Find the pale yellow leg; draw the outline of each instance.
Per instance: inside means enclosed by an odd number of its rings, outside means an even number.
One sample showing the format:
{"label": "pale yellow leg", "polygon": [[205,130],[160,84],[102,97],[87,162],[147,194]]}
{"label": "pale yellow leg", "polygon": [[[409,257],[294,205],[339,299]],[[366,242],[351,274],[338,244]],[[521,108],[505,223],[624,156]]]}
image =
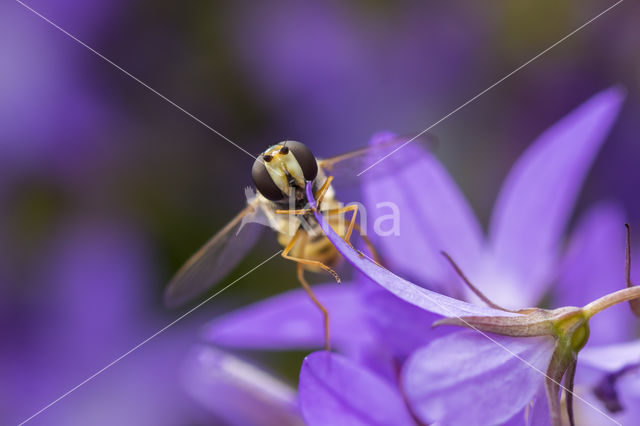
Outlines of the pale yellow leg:
{"label": "pale yellow leg", "polygon": [[374,262],[378,264],[378,266],[382,266],[382,264],[377,252],[377,251],[374,246],[370,239],[365,235],[362,232],[362,230],[358,223],[355,224],[355,229],[356,229],[363,240],[369,251],[371,252]]}
{"label": "pale yellow leg", "polygon": [[333,176],[328,176],[322,186],[317,192],[314,196],[316,200],[316,203],[319,207],[330,185],[333,180]]}
{"label": "pale yellow leg", "polygon": [[304,265],[301,263],[297,263],[297,276],[299,281],[315,305],[319,308],[323,315],[324,332],[325,342],[325,350],[330,351],[330,320],[329,313],[319,300],[315,296],[310,286],[304,277]]}
{"label": "pale yellow leg", "polygon": [[312,209],[300,209],[296,210],[282,209],[278,209],[274,211],[277,214],[301,215],[304,215],[312,212]]}
{"label": "pale yellow leg", "polygon": [[302,236],[304,240],[302,246],[306,245],[306,238],[309,236],[303,228],[299,228],[298,230],[287,246],[280,255],[284,258],[290,260],[307,265],[315,266],[320,268],[330,273],[335,279],[339,284],[341,281],[339,275],[331,268],[321,262],[317,261],[289,255],[290,252],[293,248],[297,240]]}
{"label": "pale yellow leg", "polygon": [[295,244],[300,237],[302,238],[299,250],[299,254],[304,254],[304,250],[308,236],[304,230],[300,228],[282,252],[282,257],[297,262],[297,276],[299,281],[315,305],[319,308],[323,315],[325,342],[325,350],[330,351],[330,341],[329,314],[327,310],[317,298],[314,294],[310,286],[304,277],[304,265],[310,265],[317,266],[327,271],[332,274],[339,284],[340,280],[338,275],[334,270],[320,262],[289,255],[290,251],[294,248]]}
{"label": "pale yellow leg", "polygon": [[374,246],[371,241],[367,236],[363,234],[361,227],[356,222],[356,218],[358,211],[358,205],[349,205],[344,207],[335,209],[331,209],[324,211],[327,215],[336,214],[341,214],[345,213],[349,211],[353,211],[353,212],[347,232],[343,238],[349,245],[353,247],[350,241],[353,229],[355,228],[363,239],[367,247],[371,253],[373,257],[374,262],[381,266],[382,266],[381,261]]}
{"label": "pale yellow leg", "polygon": [[334,215],[343,214],[352,211],[353,213],[346,233],[343,238],[346,242],[350,244],[350,240],[353,229],[355,225],[356,218],[358,211],[358,206],[355,204],[349,205],[341,208],[331,209],[323,211],[324,214],[329,215]]}

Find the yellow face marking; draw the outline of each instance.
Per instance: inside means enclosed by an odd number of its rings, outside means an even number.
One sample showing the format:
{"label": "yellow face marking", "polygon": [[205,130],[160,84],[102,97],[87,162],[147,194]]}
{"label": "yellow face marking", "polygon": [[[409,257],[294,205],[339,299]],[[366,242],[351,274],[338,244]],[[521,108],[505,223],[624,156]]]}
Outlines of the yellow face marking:
{"label": "yellow face marking", "polygon": [[305,182],[304,175],[300,165],[291,151],[286,154],[279,153],[283,145],[275,145],[267,150],[263,155],[272,157],[270,161],[264,163],[268,173],[273,181],[284,194],[291,195],[292,188],[290,188],[287,175],[290,175],[294,180],[297,186],[304,188]]}

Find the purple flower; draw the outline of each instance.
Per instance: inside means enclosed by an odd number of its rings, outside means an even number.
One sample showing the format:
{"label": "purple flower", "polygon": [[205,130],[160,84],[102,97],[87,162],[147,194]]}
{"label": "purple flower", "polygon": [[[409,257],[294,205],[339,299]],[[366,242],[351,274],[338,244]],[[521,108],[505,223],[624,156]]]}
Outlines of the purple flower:
{"label": "purple flower", "polygon": [[[459,281],[440,253],[441,249],[448,252],[477,287],[497,303],[509,307],[535,306],[548,289],[556,275],[564,230],[584,178],[617,114],[624,96],[619,88],[611,88],[596,95],[543,133],[518,160],[504,181],[496,202],[486,239],[473,212],[453,180],[435,158],[416,146],[406,146],[403,150],[411,150],[396,160],[393,155],[380,164],[396,161],[396,173],[386,178],[377,176],[375,167],[364,174],[366,205],[373,206],[381,202],[394,202],[401,213],[400,235],[380,238],[380,250],[390,270],[411,277],[414,281],[455,294],[461,290],[456,285]],[[370,207],[370,213],[386,214]],[[405,158],[418,158],[407,164]]]}
{"label": "purple flower", "polygon": [[[581,308],[568,307],[551,310],[528,308],[513,312],[488,308],[483,308],[489,313],[480,313],[481,308],[421,288],[391,273],[348,245],[328,224],[313,198],[311,183],[307,187],[307,196],[316,218],[327,236],[345,258],[362,273],[403,300],[433,313],[449,317],[437,323],[457,325],[471,328],[480,335],[461,332],[436,340],[425,348],[415,352],[403,368],[403,388],[410,405],[423,422],[491,424],[502,423],[523,411],[529,422],[526,407],[531,404],[533,413],[538,413],[535,423],[550,414],[552,424],[560,425],[562,421],[559,393],[563,379],[567,400],[567,409],[573,424],[573,385],[578,353],[586,344],[589,334],[588,321],[596,314],[616,304],[640,298],[640,287],[627,288],[602,297]],[[540,396],[545,388],[548,410],[540,409],[545,402]],[[491,337],[488,332],[510,338]],[[485,409],[487,405],[494,406],[492,410]],[[468,408],[470,403],[475,404],[473,409]],[[486,340],[493,344],[487,348]],[[511,337],[528,337],[523,340]]]}
{"label": "purple flower", "polygon": [[[440,163],[429,153],[417,146],[410,145],[364,174],[364,193],[370,224],[388,212],[373,208],[376,204],[390,201],[396,204],[400,213],[400,234],[381,237],[375,242],[389,269],[422,285],[456,297],[479,301],[474,295],[461,285],[461,280],[439,252],[444,250],[452,256],[472,282],[493,300],[508,307],[535,306],[543,295],[557,290],[549,286],[558,279],[558,306],[584,303],[617,288],[615,277],[602,282],[602,278],[615,268],[621,280],[620,257],[613,259],[614,247],[620,247],[622,214],[617,207],[597,207],[578,227],[566,259],[562,255],[563,227],[570,215],[580,185],[620,106],[623,96],[619,89],[612,88],[597,95],[543,133],[518,161],[505,181],[494,212],[488,237],[484,237],[479,223],[458,187]],[[374,320],[382,336],[392,336],[394,329],[410,329],[415,316],[398,316],[385,323],[384,316],[377,316]],[[595,246],[579,251],[580,241],[596,233],[606,253],[598,257]],[[511,265],[496,254],[496,246],[506,247],[512,245]],[[622,312],[621,320],[630,316],[622,305],[602,314],[608,317]],[[593,283],[589,294],[581,291],[576,300],[570,300],[571,294],[588,283]],[[427,341],[417,345],[396,346],[399,354],[405,355]],[[630,336],[631,327],[619,326],[615,332],[621,338]],[[594,340],[615,338],[611,332],[594,333]],[[382,290],[373,288],[368,297],[389,298]],[[576,274],[583,269],[583,262],[594,267],[597,273]],[[380,134],[371,141],[375,144],[388,138],[388,134]],[[593,331],[609,327],[607,319]],[[397,311],[411,312],[413,308],[400,306]],[[498,237],[496,229],[508,229],[512,231],[503,231]],[[617,219],[617,231],[610,233]],[[376,174],[377,167],[384,170]]]}
{"label": "purple flower", "polygon": [[[518,342],[514,339],[496,338],[505,340],[501,347],[483,335],[467,332],[460,332],[436,340],[429,346],[416,352],[405,365],[402,380],[403,390],[395,390],[399,394],[404,393],[414,413],[424,422],[461,420],[476,421],[480,424],[490,424],[505,421],[519,413],[535,398],[539,398],[544,376],[521,362],[524,357],[529,363],[536,364],[544,371],[554,351],[553,341],[549,338],[536,338]],[[355,251],[327,225],[321,213],[316,211],[316,218],[321,223],[326,234],[346,259],[365,275],[406,302],[439,315],[470,318],[488,316],[492,318],[525,318],[523,315],[477,306],[442,295],[415,285],[391,273]],[[518,388],[512,393],[515,400],[508,400],[495,410],[488,410],[481,404],[482,408],[472,412],[463,408],[480,394],[495,405],[495,393],[491,399],[487,390],[469,383],[474,378],[486,382],[491,373],[496,374],[496,389],[503,387],[510,382],[525,389]],[[430,371],[414,371],[413,366],[428,368],[442,379],[431,377],[426,381],[434,386],[432,390],[441,400],[425,399],[430,390],[423,377]],[[464,367],[465,357],[474,364],[475,369],[465,368],[462,374],[457,374],[459,369]],[[377,392],[378,388],[371,387],[360,397],[365,398]],[[307,191],[311,206],[315,207],[310,185]],[[433,363],[424,360],[432,358],[437,351],[442,358],[435,358]],[[468,385],[465,397],[460,398],[461,388]],[[487,363],[479,363],[477,357],[486,355]],[[503,372],[512,373],[512,379],[505,381]],[[452,392],[448,395],[442,390],[450,388]],[[449,418],[454,410],[458,418]],[[519,354],[520,359],[513,358],[513,353]],[[305,413],[305,406],[301,399],[301,408]],[[489,351],[482,351],[482,347],[486,347]],[[502,351],[497,357],[495,351]],[[425,415],[425,409],[430,415]]]}
{"label": "purple flower", "polygon": [[[522,422],[527,414],[530,420],[544,423],[549,417],[544,375],[557,349],[554,335],[546,333],[546,337],[506,337],[488,333],[484,336],[447,327],[431,328],[431,323],[443,317],[488,318],[522,322],[517,332],[510,330],[512,336],[536,326],[552,327],[553,322],[466,302],[438,293],[443,292],[477,301],[460,283],[459,279],[440,254],[440,249],[449,252],[476,284],[477,276],[485,276],[477,285],[485,290],[504,288],[510,306],[527,307],[535,304],[561,270],[558,266],[571,263],[560,260],[562,235],[581,182],[619,107],[622,96],[616,88],[598,95],[547,131],[527,152],[514,168],[501,194],[492,228],[513,230],[485,241],[480,227],[471,210],[453,181],[433,156],[418,147],[407,146],[402,156],[385,160],[393,170],[395,161],[400,166],[388,177],[373,170],[363,186],[368,207],[384,201],[394,201],[401,210],[401,236],[378,238],[376,244],[391,270],[411,279],[406,280],[363,259],[339,238],[327,231],[337,248],[361,273],[350,284],[318,286],[318,296],[331,312],[334,347],[347,356],[349,360],[336,361],[338,374],[376,375],[385,385],[372,385],[359,396],[366,401],[377,391],[392,394],[406,402],[410,412],[421,420],[458,419],[478,412],[477,423]],[[301,289],[237,311],[215,320],[205,328],[205,339],[209,342],[231,348],[296,349],[322,346],[321,317]],[[307,423],[322,422],[321,412],[333,413],[334,399],[322,397],[313,405],[309,392],[322,386],[307,380],[312,371],[328,371],[335,356],[314,354],[301,373],[300,408]],[[495,255],[517,239],[529,240],[530,226],[539,231],[535,245],[523,251],[534,267],[513,256],[509,265]],[[473,400],[502,403],[495,410],[463,409]],[[477,384],[489,377],[504,391],[490,393]],[[347,410],[351,419],[360,412],[358,405],[349,403]],[[603,215],[608,224],[616,218],[602,206]],[[519,196],[521,192],[531,194],[525,209]],[[543,166],[544,180],[531,169],[534,165]],[[486,353],[486,362],[478,362],[476,347]],[[494,283],[486,281],[488,276],[511,277]],[[327,378],[325,393],[334,388],[334,379]],[[565,363],[557,374],[563,375],[571,366]],[[572,286],[574,278],[568,274],[564,282]],[[336,393],[334,398],[349,400],[349,396]],[[454,364],[468,374],[459,376]],[[505,352],[506,348],[518,355],[520,360]],[[506,330],[484,328],[488,332],[502,332]],[[526,291],[520,291],[516,285],[526,285]],[[584,225],[580,229],[591,230],[594,226]],[[402,163],[406,157],[412,158],[411,163]],[[470,353],[462,353],[460,348],[469,348]],[[562,181],[560,185],[550,186],[556,180]],[[373,143],[385,136],[380,134]]]}
{"label": "purple flower", "polygon": [[378,375],[340,355],[327,352],[317,352],[306,357],[301,368],[299,384],[299,396],[303,417],[309,426],[317,425],[411,425],[415,423],[402,397],[395,386]]}
{"label": "purple flower", "polygon": [[[562,146],[562,142],[566,142],[567,135],[575,135],[578,128],[583,127],[587,123],[591,123],[599,117],[594,111],[598,112],[602,115],[607,118],[605,128],[611,123],[611,117],[609,113],[612,106],[614,112],[617,108],[617,104],[619,104],[619,96],[614,96],[608,100],[606,96],[601,95],[585,105],[576,114],[575,112],[558,125],[559,129],[560,137],[554,138],[548,135],[551,132],[547,132],[547,136],[542,138],[542,145],[547,149],[542,149],[537,146],[540,144],[536,144],[528,151],[535,153],[528,156],[535,159],[531,162],[547,165],[549,159],[554,159],[559,156],[558,150],[561,148],[565,149],[567,148]],[[571,201],[574,199],[577,192],[577,182],[580,181],[586,167],[585,162],[588,164],[590,160],[589,156],[585,156],[586,160],[574,162],[574,168],[579,177],[570,185],[564,185],[564,188],[560,188],[560,191],[564,196],[560,198],[560,204],[564,204],[563,208],[555,208],[555,213],[552,213],[551,227],[547,223],[542,226],[547,226],[545,238],[539,238],[538,244],[538,254],[540,267],[536,270],[549,270],[544,274],[537,275],[539,276],[552,275],[557,268],[551,268],[557,261],[551,262],[548,258],[548,253],[558,252],[560,233],[557,229],[561,223],[566,222],[569,213],[567,210],[571,205]],[[381,272],[376,265],[361,258],[354,252],[349,253],[349,248],[334,233],[331,239],[332,230],[328,229],[326,231],[332,241],[339,249],[344,256],[361,271],[378,283],[398,296],[415,305],[419,305],[429,311],[442,314],[442,304],[435,309],[427,303],[425,304],[401,293],[393,286],[393,282],[400,283],[404,280]],[[547,373],[552,375],[554,378],[561,379],[567,370],[571,370],[569,371],[567,378],[571,387],[573,379],[573,374],[575,367],[575,356],[573,361],[568,361],[563,363],[558,361],[563,355],[559,355],[559,351],[558,347],[554,350],[552,345],[548,350],[539,352],[536,357],[545,360],[542,365],[549,365]],[[453,410],[446,410],[441,407],[440,411],[433,409],[433,406],[428,406],[427,410],[431,415],[424,417],[425,421],[442,420],[448,418],[447,416],[452,414],[457,415],[464,415],[465,411],[461,410],[465,404],[464,398],[457,397],[447,400],[447,396],[442,393],[442,388],[438,388],[437,384],[430,388],[430,385],[425,385],[427,389],[432,389],[434,395],[438,395],[440,399],[444,399],[447,402],[455,404]],[[463,334],[458,333],[455,335],[437,340],[428,347],[432,349],[439,345],[444,345],[448,342],[453,348],[450,356],[442,359],[452,359],[454,354],[460,352],[460,348],[456,348],[456,345]],[[429,355],[423,355],[423,358],[416,362],[415,365],[425,367],[427,371],[434,371],[437,373],[443,365],[443,363],[436,363],[432,370],[428,370],[434,357],[435,353],[447,352],[444,350],[435,350],[431,352],[425,349],[425,353]],[[527,404],[522,404],[518,405],[508,404],[512,411],[510,412],[505,411],[501,412],[497,410],[501,418],[494,417],[480,421],[482,424],[486,420],[487,423],[500,422],[504,421],[509,417],[517,412],[519,408]],[[511,330],[507,331],[506,329],[501,330],[489,323],[480,321],[472,324],[488,331],[503,332],[509,335],[515,336],[519,335],[523,336],[525,334],[519,334]],[[593,211],[592,216],[600,219],[603,224],[606,224],[611,216],[615,216],[615,211],[611,212],[613,209],[608,210],[604,207]],[[580,336],[575,343],[576,347],[570,351],[576,354],[586,341],[586,335],[579,328],[575,328],[571,333],[576,333],[575,336]],[[531,401],[535,395],[539,393],[542,385],[542,377],[537,377],[538,380],[534,380],[529,397],[526,402]],[[411,367],[415,358],[413,358],[407,363],[405,368],[409,369],[408,377],[413,377],[420,374],[420,369]],[[591,137],[593,135],[585,135],[582,139],[586,140],[591,147],[598,145],[598,141]],[[483,395],[481,386],[476,392],[476,396],[472,392],[468,392],[469,400],[479,400],[477,397]],[[424,388],[421,394],[420,390],[412,389],[406,389],[407,395],[410,400],[412,396],[412,390],[420,396],[424,398]],[[582,226],[581,232],[590,235],[583,229],[586,227],[587,231],[594,229],[598,231],[602,231],[602,226]],[[508,228],[510,227],[516,230],[523,225],[518,225],[516,221],[510,219],[506,221],[511,223],[511,225],[502,225]],[[526,348],[532,349],[538,347],[529,340],[529,343],[521,343]],[[422,384],[426,381],[432,384],[435,382],[431,376],[424,374],[424,376],[431,380],[421,380]],[[436,233],[444,227],[432,226],[433,234],[438,234]],[[479,368],[480,374],[484,376],[491,370]],[[466,387],[470,385],[469,380],[463,379],[459,381]],[[394,178],[389,180],[391,184],[398,184],[399,187],[401,182],[396,182],[396,175]],[[443,402],[434,402],[432,397],[429,401],[437,406],[443,404]],[[566,267],[567,275],[571,275],[572,271],[572,267]],[[526,181],[527,179],[515,177],[512,181]],[[406,180],[410,182],[420,182],[415,177]],[[520,221],[526,224],[530,218],[524,217]],[[321,216],[317,211],[316,216],[319,222],[323,220]],[[605,271],[607,270],[606,266],[609,266],[613,263],[604,261]],[[526,170],[528,165],[522,166],[521,162],[520,168],[516,167],[517,172],[519,168]],[[533,256],[529,250],[528,255],[530,255],[535,259],[536,250],[533,250]],[[547,170],[547,175],[553,175],[553,166],[551,170]],[[469,211],[463,208],[458,210],[465,214]],[[519,320],[499,320],[505,322],[512,321],[514,324]],[[555,169],[561,169],[562,163],[558,163]],[[604,135],[604,131],[600,131],[600,141]],[[451,377],[447,376],[449,381],[447,386],[451,386]],[[384,193],[388,194],[393,192],[387,188]],[[585,221],[589,224],[589,220],[594,221],[590,216]],[[571,283],[575,283],[575,278],[567,280]],[[478,420],[479,416],[470,416],[470,418]],[[553,337],[555,333],[543,333]],[[420,358],[420,350],[414,356]],[[437,188],[439,183],[443,182],[442,180],[433,185]],[[545,281],[537,280],[538,286]],[[580,252],[576,257],[586,256]],[[527,172],[520,172],[519,175],[527,175]],[[509,199],[509,195],[502,195],[503,198]],[[426,239],[427,244],[435,239]],[[405,252],[396,249],[396,254]],[[559,417],[555,417],[554,423],[559,421]],[[399,263],[403,261],[402,257],[399,256]],[[308,192],[307,196],[312,197],[312,193]],[[429,277],[428,281],[433,282],[433,278]],[[567,260],[567,264],[571,265],[571,260]],[[424,265],[424,263],[417,263],[413,265]],[[437,298],[429,298],[429,303],[432,299],[435,301]],[[407,288],[406,281],[402,285]],[[421,406],[417,405],[413,407],[417,409]],[[485,409],[483,413],[490,415]],[[518,187],[518,184],[512,184],[512,186]],[[509,205],[509,202],[503,202],[503,204]],[[517,264],[517,258],[512,257]],[[475,356],[471,356],[472,360],[477,358]],[[397,193],[402,193],[402,190],[394,192]],[[557,368],[553,368],[554,364],[557,364]],[[529,324],[526,326],[530,327],[534,324]],[[383,244],[383,247],[387,248],[389,247]],[[458,323],[460,322],[450,321],[453,323]],[[459,324],[468,326],[470,324]],[[504,377],[497,380],[502,381]],[[555,202],[554,207],[559,203]],[[609,97],[613,95],[609,92]],[[410,380],[405,380],[406,384]],[[476,361],[475,366],[479,365]],[[544,154],[535,154],[540,152]],[[529,305],[520,305],[524,307]],[[515,195],[513,198],[518,199]],[[420,212],[424,213],[425,209]],[[561,370],[562,374],[558,375]],[[380,185],[379,181],[376,185]],[[530,204],[528,208],[532,208]],[[536,279],[532,282],[536,283]],[[559,364],[563,364],[561,368]],[[556,155],[549,154],[550,152]],[[548,157],[545,162],[545,157]],[[528,173],[533,175],[533,172]],[[517,270],[517,267],[512,269]],[[538,192],[545,192],[540,190]],[[533,207],[535,209],[535,202]],[[406,173],[406,169],[403,171]],[[406,191],[406,187],[403,189]],[[601,219],[600,216],[604,217]],[[604,240],[607,241],[606,237]],[[559,338],[559,336],[554,337]]]}

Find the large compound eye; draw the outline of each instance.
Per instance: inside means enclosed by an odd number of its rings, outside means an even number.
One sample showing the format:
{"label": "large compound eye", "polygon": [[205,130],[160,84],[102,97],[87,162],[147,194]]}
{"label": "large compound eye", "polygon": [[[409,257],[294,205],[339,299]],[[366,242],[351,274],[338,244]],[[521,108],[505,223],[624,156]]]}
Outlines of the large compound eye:
{"label": "large compound eye", "polygon": [[307,181],[312,181],[317,176],[318,168],[316,159],[310,149],[305,145],[299,142],[293,141],[287,141],[283,143],[293,154],[300,166]]}
{"label": "large compound eye", "polygon": [[266,198],[272,201],[277,201],[281,200],[285,197],[281,191],[272,179],[268,172],[262,159],[259,157],[254,163],[252,169],[252,180],[258,191]]}

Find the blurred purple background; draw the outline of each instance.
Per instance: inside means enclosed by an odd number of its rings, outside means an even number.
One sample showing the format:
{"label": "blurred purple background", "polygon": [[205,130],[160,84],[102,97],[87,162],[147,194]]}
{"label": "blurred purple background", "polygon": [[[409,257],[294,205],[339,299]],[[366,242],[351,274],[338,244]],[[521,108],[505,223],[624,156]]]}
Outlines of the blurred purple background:
{"label": "blurred purple background", "polygon": [[[161,304],[163,286],[183,261],[242,207],[244,186],[248,185],[252,159],[16,2],[0,4],[0,411],[0,422],[17,424],[180,315],[184,310],[170,311]],[[414,135],[600,12],[613,2],[460,2],[295,2],[191,2],[32,0],[26,3],[255,155],[284,137],[305,142],[322,158],[364,145],[372,133],[382,130]],[[640,34],[637,30],[638,5],[626,1],[432,130],[440,141],[438,155],[456,179],[485,223],[499,186],[512,163],[536,135],[593,94],[617,83],[629,92],[622,114],[593,168],[580,199],[578,213],[597,200],[617,200],[625,207],[631,225],[640,231],[638,115],[640,111]],[[215,421],[184,392],[178,380],[182,362],[206,319],[297,285],[291,264],[276,259],[37,418],[31,424],[205,424]],[[259,361],[285,374],[294,385],[303,354],[262,355]],[[276,250],[275,238],[266,238],[231,275],[238,276]]]}

